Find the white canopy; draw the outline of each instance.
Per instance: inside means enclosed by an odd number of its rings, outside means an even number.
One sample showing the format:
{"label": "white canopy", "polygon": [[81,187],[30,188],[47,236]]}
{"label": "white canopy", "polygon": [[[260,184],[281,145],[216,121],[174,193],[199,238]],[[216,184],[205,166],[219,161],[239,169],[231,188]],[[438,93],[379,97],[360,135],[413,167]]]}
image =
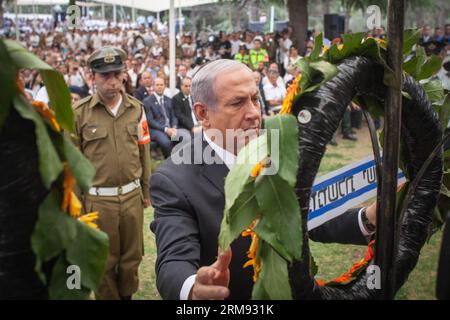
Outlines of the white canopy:
{"label": "white canopy", "polygon": [[[106,4],[117,5],[135,8],[144,10],[152,12],[157,12],[166,11],[170,9],[170,0],[93,0],[93,1]],[[69,0],[17,0],[19,6],[38,5],[65,5],[69,3]],[[175,0],[175,8],[185,7],[189,7],[211,3],[217,2],[217,0]]]}
{"label": "white canopy", "polygon": [[38,5],[65,5],[69,3],[69,1],[67,0],[17,0],[17,5],[21,6]]}
{"label": "white canopy", "polygon": [[[152,12],[157,12],[166,11],[170,9],[170,0],[95,0],[95,1],[104,3],[120,5],[145,10]],[[217,0],[175,0],[174,5],[175,3],[175,8],[185,7],[189,7],[206,4],[210,3],[217,2]]]}

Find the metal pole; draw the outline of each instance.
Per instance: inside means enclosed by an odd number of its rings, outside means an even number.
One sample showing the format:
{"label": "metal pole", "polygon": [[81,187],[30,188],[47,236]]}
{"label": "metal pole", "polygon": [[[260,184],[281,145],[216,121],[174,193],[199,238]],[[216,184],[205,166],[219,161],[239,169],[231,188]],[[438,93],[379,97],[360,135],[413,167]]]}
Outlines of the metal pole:
{"label": "metal pole", "polygon": [[104,3],[101,4],[101,9],[102,19],[104,22],[105,18],[105,7]]}
{"label": "metal pole", "polygon": [[394,263],[393,265],[395,242],[395,232],[398,219],[396,212],[396,199],[397,179],[400,145],[401,111],[402,99],[401,90],[402,80],[403,40],[404,18],[404,0],[388,0],[388,47],[387,45],[388,56],[387,62],[394,74],[393,81],[389,85],[385,105],[385,129],[383,159],[383,179],[381,183],[381,201],[378,212],[377,217],[376,254],[376,264],[380,267],[381,273],[381,299],[394,299],[393,271]]}
{"label": "metal pole", "polygon": [[271,8],[270,21],[270,32],[272,33],[274,31],[274,27],[275,13],[275,8],[272,4]]}
{"label": "metal pole", "polygon": [[176,50],[175,27],[175,11],[174,0],[170,0],[169,24],[169,65],[170,75],[169,79],[170,83],[170,90],[172,95],[174,94],[176,85],[175,63],[176,55]]}
{"label": "metal pole", "polygon": [[178,13],[179,33],[182,34],[183,32],[182,17],[183,19],[181,4],[180,7],[178,9]]}
{"label": "metal pole", "polygon": [[117,9],[115,3],[113,6],[113,19],[115,26],[117,23]]}

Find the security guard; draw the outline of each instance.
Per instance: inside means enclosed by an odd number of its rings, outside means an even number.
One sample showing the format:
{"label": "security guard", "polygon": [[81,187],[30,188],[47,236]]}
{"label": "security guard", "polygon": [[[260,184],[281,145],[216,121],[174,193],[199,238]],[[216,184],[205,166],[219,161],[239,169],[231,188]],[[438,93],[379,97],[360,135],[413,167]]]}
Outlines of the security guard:
{"label": "security guard", "polygon": [[239,47],[239,52],[234,56],[234,60],[235,60],[244,64],[248,66],[249,62],[249,56],[247,52],[247,48],[245,44],[241,44]]}
{"label": "security guard", "polygon": [[269,58],[268,54],[266,50],[262,48],[262,43],[260,38],[259,37],[254,39],[253,43],[253,47],[250,51],[249,55],[250,61],[250,65],[251,69],[255,71],[256,70],[258,69],[258,65],[261,61],[265,63],[269,62]]}
{"label": "security guard", "polygon": [[127,56],[123,50],[111,47],[104,47],[94,52],[87,60],[93,72],[97,93],[79,101],[74,105],[74,109],[79,148],[95,167],[96,172],[92,187],[83,197],[86,212],[99,211],[98,227],[108,235],[110,247],[104,276],[96,294],[97,299],[129,299],[138,290],[138,270],[143,254],[143,208],[150,206],[149,193],[150,159],[149,145],[150,139],[147,121],[141,103],[123,91],[124,71],[124,62]]}

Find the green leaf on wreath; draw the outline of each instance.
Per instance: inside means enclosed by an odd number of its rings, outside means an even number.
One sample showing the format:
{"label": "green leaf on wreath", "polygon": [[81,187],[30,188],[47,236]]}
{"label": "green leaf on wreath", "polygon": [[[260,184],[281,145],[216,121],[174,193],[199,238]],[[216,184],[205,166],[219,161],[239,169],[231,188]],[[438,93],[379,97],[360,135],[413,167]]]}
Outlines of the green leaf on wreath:
{"label": "green leaf on wreath", "polygon": [[447,94],[445,97],[443,104],[440,106],[439,115],[439,120],[441,124],[443,130],[445,130],[448,126],[448,125],[450,118],[450,94]]}
{"label": "green leaf on wreath", "polygon": [[14,106],[15,108],[23,118],[33,121],[35,125],[36,142],[39,154],[39,171],[45,187],[49,189],[53,181],[56,180],[63,169],[63,165],[55,148],[47,130],[48,126],[36,110],[27,102],[23,96],[16,96],[14,99]]}
{"label": "green leaf on wreath", "polygon": [[45,85],[50,101],[50,106],[55,112],[56,119],[62,128],[70,132],[74,132],[74,117],[71,105],[71,99],[70,92],[65,82],[63,75],[44,62],[17,42],[10,40],[4,40],[10,56],[13,62],[18,68],[31,69],[35,69],[39,70]]}
{"label": "green leaf on wreath", "polygon": [[443,92],[442,82],[438,80],[425,80],[425,82],[420,81],[429,99],[432,103],[442,101],[444,98],[444,90]]}
{"label": "green leaf on wreath", "polygon": [[241,193],[236,199],[232,207],[224,212],[224,217],[222,220],[219,238],[219,245],[221,249],[225,251],[233,241],[235,239],[249,226],[256,217],[258,211],[259,211],[254,188],[254,181],[248,181]]}
{"label": "green leaf on wreath", "polygon": [[419,73],[418,76],[417,80],[425,79],[430,77],[437,73],[441,68],[442,62],[442,58],[439,57],[433,54],[432,56],[428,58],[424,64],[423,64]]}
{"label": "green leaf on wreath", "polygon": [[405,56],[409,55],[412,49],[417,43],[419,40],[421,32],[421,29],[409,29],[404,31],[403,38],[403,55]]}
{"label": "green leaf on wreath", "polygon": [[46,262],[53,258],[62,252],[69,244],[74,243],[77,235],[77,221],[69,216],[61,210],[61,202],[56,191],[51,191],[39,207],[39,214],[31,240],[32,247],[37,259],[41,262]]}
{"label": "green leaf on wreath", "polygon": [[[291,187],[295,187],[297,174],[299,154],[298,148],[294,147],[298,145],[298,127],[296,118],[294,116],[286,114],[287,115],[278,115],[265,119],[265,128],[268,136],[267,143],[268,151],[270,154],[270,159],[276,173],[283,179],[288,182]],[[265,173],[266,171],[261,172]]]}
{"label": "green leaf on wreath", "polygon": [[95,168],[73,144],[67,137],[64,137],[63,148],[66,158],[79,187],[84,191],[88,190],[92,184],[92,181],[95,175]]}
{"label": "green leaf on wreath", "polygon": [[264,240],[270,243],[280,254],[285,254],[284,258],[289,261],[301,259],[301,255],[302,237],[300,209],[295,191],[289,184],[278,175],[263,175],[256,182],[256,196],[261,213],[261,221],[255,226],[254,231]]}
{"label": "green leaf on wreath", "polygon": [[[71,264],[65,259],[64,255],[60,255],[54,266],[52,270],[50,283],[48,287],[49,295],[50,300],[84,300],[88,299],[91,292],[91,290],[81,285],[79,288],[75,287],[70,289],[69,288],[68,284],[73,284],[70,277],[75,275],[68,273],[68,268]],[[85,275],[82,269],[79,269],[80,273],[80,281]]]}
{"label": "green leaf on wreath", "polygon": [[291,289],[288,276],[287,263],[270,245],[263,241],[260,242],[261,250],[260,259],[262,268],[258,279],[253,288],[252,295],[252,299],[288,300],[292,299]]}
{"label": "green leaf on wreath", "polygon": [[76,240],[71,242],[66,248],[66,257],[70,264],[79,266],[82,273],[81,282],[82,286],[95,291],[100,283],[106,264],[106,260],[108,255],[109,243],[107,234],[99,230],[93,229],[80,221],[76,221],[76,229],[77,235]]}
{"label": "green leaf on wreath", "polygon": [[314,45],[310,55],[309,57],[310,61],[315,61],[319,59],[321,52],[322,54],[323,40],[323,35],[321,32],[319,35],[315,37],[314,41]]}
{"label": "green leaf on wreath", "polygon": [[302,75],[300,82],[301,94],[312,91],[316,90],[321,85],[332,78],[336,75],[338,71],[336,66],[326,61],[321,60],[313,62],[308,62],[307,59],[301,59],[296,63],[297,68],[301,71]]}

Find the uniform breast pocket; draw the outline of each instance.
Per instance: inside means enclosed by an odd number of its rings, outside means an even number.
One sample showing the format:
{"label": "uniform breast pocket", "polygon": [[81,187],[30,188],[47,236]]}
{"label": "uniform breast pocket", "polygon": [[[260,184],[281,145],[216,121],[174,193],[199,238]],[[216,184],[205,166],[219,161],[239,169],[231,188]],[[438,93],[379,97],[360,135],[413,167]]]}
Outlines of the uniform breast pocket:
{"label": "uniform breast pocket", "polygon": [[83,128],[82,132],[83,144],[83,149],[86,156],[92,160],[97,156],[104,156],[108,148],[106,139],[108,134],[106,128],[102,127],[86,126],[88,127]]}

